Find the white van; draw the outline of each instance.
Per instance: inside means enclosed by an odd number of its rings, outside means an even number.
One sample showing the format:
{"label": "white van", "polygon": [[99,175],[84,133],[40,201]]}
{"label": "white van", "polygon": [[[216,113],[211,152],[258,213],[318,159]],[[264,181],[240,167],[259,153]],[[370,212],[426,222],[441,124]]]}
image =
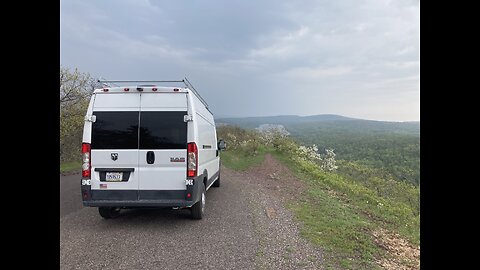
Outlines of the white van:
{"label": "white van", "polygon": [[186,87],[158,87],[154,85],[140,85],[120,87],[107,87],[95,90],[91,98],[85,119],[82,148],[83,159],[81,189],[84,206],[97,207],[102,218],[113,218],[119,215],[121,208],[156,207],[189,208],[194,219],[201,219],[204,214],[207,190],[212,186],[216,187],[220,185],[220,164],[219,151],[226,147],[223,140],[217,141],[216,129],[213,116],[206,103],[186,79],[181,81],[162,81],[166,82],[184,82]]}

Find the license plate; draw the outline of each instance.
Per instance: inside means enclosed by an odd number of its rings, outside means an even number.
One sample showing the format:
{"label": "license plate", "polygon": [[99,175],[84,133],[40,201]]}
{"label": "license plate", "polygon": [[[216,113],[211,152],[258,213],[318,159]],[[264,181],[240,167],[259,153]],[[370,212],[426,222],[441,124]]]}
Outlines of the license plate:
{"label": "license plate", "polygon": [[106,181],[111,181],[113,182],[118,181],[122,181],[123,177],[123,173],[121,172],[107,172],[106,175]]}

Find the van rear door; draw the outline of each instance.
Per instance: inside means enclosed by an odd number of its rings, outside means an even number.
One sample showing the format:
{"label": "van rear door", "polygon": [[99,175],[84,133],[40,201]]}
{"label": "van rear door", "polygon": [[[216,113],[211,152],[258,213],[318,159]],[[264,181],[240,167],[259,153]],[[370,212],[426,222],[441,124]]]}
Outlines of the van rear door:
{"label": "van rear door", "polygon": [[184,116],[187,115],[187,98],[186,93],[144,93],[141,94],[140,107],[139,150],[139,200],[149,200],[163,198],[168,199],[169,196],[175,196],[175,194],[186,189],[185,181],[186,177],[187,137],[187,124],[184,120]]}
{"label": "van rear door", "polygon": [[96,117],[95,123],[92,123],[91,148],[92,174],[91,189],[92,187],[92,199],[97,200],[137,200],[138,196],[138,161],[139,157],[138,148],[138,124],[140,115],[140,94],[132,93],[97,93],[95,99],[93,113]]}

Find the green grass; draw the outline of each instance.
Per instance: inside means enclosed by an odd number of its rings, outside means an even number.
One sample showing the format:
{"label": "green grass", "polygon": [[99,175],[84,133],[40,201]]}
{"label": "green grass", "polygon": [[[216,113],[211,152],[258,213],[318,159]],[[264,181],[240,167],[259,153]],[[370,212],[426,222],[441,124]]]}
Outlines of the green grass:
{"label": "green grass", "polygon": [[372,238],[366,232],[372,228],[372,224],[366,218],[356,214],[354,210],[344,205],[337,200],[331,197],[326,193],[316,191],[315,195],[316,199],[301,203],[293,203],[287,206],[295,213],[296,218],[303,223],[301,235],[317,245],[322,247],[328,253],[332,255],[326,262],[329,266],[341,265],[343,269],[374,269],[378,266],[374,263],[374,257],[379,255],[380,253]]}
{"label": "green grass", "polygon": [[286,206],[295,213],[296,219],[302,223],[301,235],[309,240],[313,243],[323,248],[328,255],[325,258],[326,267],[333,269],[379,269],[374,260],[375,256],[380,256],[381,252],[368,232],[375,227],[366,216],[359,215],[354,207],[343,202],[328,192],[328,189],[324,189],[314,183],[315,181],[311,176],[299,170],[286,156],[276,153],[272,153],[277,159],[286,164],[294,173],[298,177],[309,185],[306,194],[303,195],[301,200],[291,202]]}
{"label": "green grass", "polygon": [[81,167],[81,162],[77,161],[79,162],[71,162],[61,163],[60,166],[60,173],[65,173],[75,171],[80,171]]}
{"label": "green grass", "polygon": [[376,263],[376,258],[380,258],[386,255],[384,250],[376,244],[372,232],[379,228],[383,228],[398,233],[415,245],[419,245],[420,237],[419,188],[409,183],[399,182],[382,176],[376,171],[356,163],[348,162],[339,162],[339,167],[348,166],[351,170],[332,173],[322,171],[318,165],[293,158],[293,155],[267,148],[261,148],[256,156],[249,155],[249,151],[238,150],[222,152],[222,164],[236,170],[246,170],[252,166],[261,164],[264,158],[264,154],[268,152],[285,165],[302,181],[308,185],[306,192],[287,205],[294,213],[297,220],[302,223],[301,235],[325,250],[326,269],[381,269]]}
{"label": "green grass", "polygon": [[[399,196],[400,192],[390,192],[388,197],[380,190],[373,189],[371,183],[358,182],[334,173],[323,172],[317,166],[313,166],[309,163],[296,161],[284,153],[271,152],[277,159],[288,166],[292,172],[309,186],[306,193],[301,200],[291,202],[288,206],[295,214],[296,218],[304,224],[301,234],[315,244],[324,248],[328,254],[326,262],[329,267],[345,269],[376,269],[375,259],[384,255],[384,251],[376,245],[371,232],[379,227],[387,228],[398,233],[414,244],[419,245],[419,222],[420,218],[417,209],[410,204],[405,202],[405,194]],[[413,198],[420,193],[411,192]],[[382,187],[383,182],[377,186]],[[375,181],[383,181],[381,178]],[[410,188],[414,189],[413,184]]]}
{"label": "green grass", "polygon": [[246,151],[232,149],[221,152],[220,157],[222,165],[226,167],[231,169],[243,171],[248,169],[253,166],[260,165],[263,161],[265,157],[265,149],[259,148],[258,152],[255,156]]}

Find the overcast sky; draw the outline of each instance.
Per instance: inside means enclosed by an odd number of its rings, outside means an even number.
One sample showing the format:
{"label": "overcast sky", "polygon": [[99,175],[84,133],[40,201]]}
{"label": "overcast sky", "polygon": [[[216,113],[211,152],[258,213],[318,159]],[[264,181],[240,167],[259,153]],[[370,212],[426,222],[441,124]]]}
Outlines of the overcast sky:
{"label": "overcast sky", "polygon": [[171,1],[141,0],[61,0],[61,65],[109,79],[150,79],[163,80],[188,78],[209,104],[215,117],[242,116],[337,114],[367,119],[397,121],[420,121],[419,65],[419,0],[315,0],[291,1],[269,0],[264,1],[212,0]]}

